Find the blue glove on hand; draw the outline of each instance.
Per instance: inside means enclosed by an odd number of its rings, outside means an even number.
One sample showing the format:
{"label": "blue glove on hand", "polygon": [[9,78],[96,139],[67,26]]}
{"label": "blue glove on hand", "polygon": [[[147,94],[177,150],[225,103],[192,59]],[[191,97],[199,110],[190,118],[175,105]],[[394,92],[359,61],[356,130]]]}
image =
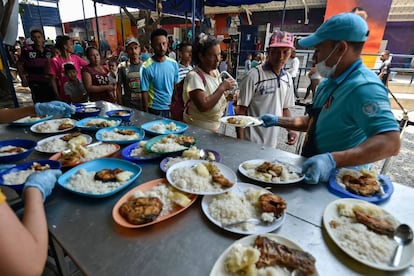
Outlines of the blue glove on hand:
{"label": "blue glove on hand", "polygon": [[303,165],[302,172],[305,176],[304,181],[309,184],[316,184],[319,182],[328,182],[331,171],[336,167],[336,163],[331,154],[332,153],[326,153],[324,154],[320,154],[312,157],[306,160]]}
{"label": "blue glove on hand", "polygon": [[58,178],[62,173],[61,170],[54,169],[51,169],[47,170],[31,174],[26,181],[24,188],[24,190],[29,187],[34,187],[40,190],[42,194],[43,200],[44,202],[46,198],[46,197],[50,195],[53,189]]}
{"label": "blue glove on hand", "polygon": [[75,109],[73,108],[69,105],[63,102],[59,101],[53,101],[49,102],[41,103],[36,103],[35,106],[35,112],[39,115],[59,115],[62,117],[69,117],[70,115],[75,113]]}
{"label": "blue glove on hand", "polygon": [[277,116],[270,114],[266,114],[259,116],[259,119],[263,121],[263,127],[268,128],[266,127],[276,126],[278,121],[278,116]]}

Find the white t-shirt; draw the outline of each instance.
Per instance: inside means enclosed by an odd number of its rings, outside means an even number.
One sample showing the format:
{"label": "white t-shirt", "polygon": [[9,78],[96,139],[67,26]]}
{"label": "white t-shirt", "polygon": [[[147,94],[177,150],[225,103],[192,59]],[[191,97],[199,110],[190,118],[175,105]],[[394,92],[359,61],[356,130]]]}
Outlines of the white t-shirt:
{"label": "white t-shirt", "polygon": [[[249,71],[243,78],[241,82],[239,96],[236,104],[247,107],[247,115],[257,117],[266,113],[273,114],[277,116],[283,116],[283,108],[289,108],[295,105],[295,101],[292,77],[283,70],[279,77],[271,70],[266,68],[267,64],[263,65]],[[276,148],[279,127],[271,127],[267,128],[259,127],[251,127],[245,129],[245,135],[246,139],[259,144],[265,144]]]}
{"label": "white t-shirt", "polygon": [[287,71],[291,74],[292,78],[296,78],[299,71],[299,69],[300,63],[299,58],[295,57],[296,58],[289,58],[289,59],[286,65]]}
{"label": "white t-shirt", "polygon": [[[220,118],[222,117],[226,107],[227,103],[224,93],[220,99],[213,108],[207,111],[203,112],[199,111],[192,101],[190,100],[187,108],[185,108],[183,117],[185,122],[208,130],[217,131],[220,125]],[[218,70],[214,70],[215,77],[205,73],[200,69],[195,70],[200,70],[201,74],[203,74],[206,82],[205,86],[202,79],[196,71],[190,71],[187,75],[184,81],[183,90],[183,98],[185,105],[189,99],[189,92],[199,89],[204,91],[207,97],[208,96],[214,93],[222,81]]]}

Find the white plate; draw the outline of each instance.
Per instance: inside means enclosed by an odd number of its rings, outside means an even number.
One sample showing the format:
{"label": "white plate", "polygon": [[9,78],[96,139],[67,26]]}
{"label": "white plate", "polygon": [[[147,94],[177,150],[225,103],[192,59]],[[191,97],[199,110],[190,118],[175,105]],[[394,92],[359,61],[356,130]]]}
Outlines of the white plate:
{"label": "white plate", "polygon": [[[212,217],[209,212],[209,206],[215,196],[208,195],[203,197],[201,205],[203,211],[209,220],[219,227],[231,232],[239,234],[249,235],[254,234],[259,234],[271,232],[279,228],[283,223],[285,219],[285,213],[280,217],[273,222],[269,224],[255,225],[254,229],[249,231],[244,230],[238,227],[231,227],[227,228],[222,226],[221,222]],[[269,193],[269,191],[261,187],[251,184],[238,182],[236,187],[229,192],[238,195],[244,195],[244,193],[248,188],[252,188],[258,190],[263,190]]]}
{"label": "white plate", "polygon": [[[66,132],[74,128],[75,128],[77,121],[73,119],[65,118],[61,118],[63,119],[57,119],[49,120],[42,122],[40,122],[31,126],[30,129],[32,132],[39,133],[49,134],[52,133],[59,133]],[[72,127],[67,129],[61,130],[58,129],[59,125],[65,121],[70,121],[70,123],[74,126]],[[50,125],[50,129],[44,131],[38,130],[38,127],[43,124],[47,124]]]}
{"label": "white plate", "polygon": [[[232,247],[237,244],[240,244],[244,246],[253,245],[258,235],[251,235],[240,239],[236,241],[227,248],[220,256],[216,261],[210,273],[210,276],[218,276],[216,275],[225,276],[231,276],[235,274],[227,272],[225,268],[225,261]],[[261,235],[282,244],[294,249],[300,250],[304,251],[301,247],[292,241],[288,239],[278,235],[270,233]],[[318,275],[317,271],[312,275]]]}
{"label": "white plate", "polygon": [[[400,264],[396,267],[391,266],[387,263],[378,264],[365,259],[358,255],[352,250],[347,248],[341,247],[339,239],[335,236],[335,230],[330,227],[330,221],[339,219],[339,215],[337,211],[337,204],[340,203],[353,204],[357,204],[361,203],[375,205],[365,201],[357,199],[345,198],[347,199],[339,199],[330,203],[325,209],[323,216],[323,223],[325,228],[327,232],[330,237],[338,247],[351,257],[356,260],[370,267],[381,270],[388,271],[396,271],[401,270],[410,266],[414,258],[414,243],[412,242],[408,245],[404,247],[402,258]],[[384,213],[392,217],[389,213],[383,210]],[[395,218],[393,219],[398,222]]]}
{"label": "white plate", "polygon": [[189,193],[193,194],[204,195],[211,195],[220,194],[230,190],[237,185],[237,178],[235,172],[226,166],[220,163],[212,162],[215,165],[220,169],[221,174],[223,174],[226,178],[235,184],[231,187],[227,187],[219,189],[212,191],[198,190],[200,189],[183,188],[177,185],[173,179],[171,175],[173,171],[179,168],[184,168],[182,167],[190,168],[200,163],[206,163],[210,161],[202,160],[186,160],[188,161],[183,161],[175,164],[168,169],[166,173],[166,177],[170,184],[179,190]]}
{"label": "white plate", "polygon": [[285,166],[289,166],[291,170],[291,171],[295,172],[300,173],[299,177],[294,179],[290,179],[286,181],[268,181],[257,178],[252,176],[248,174],[248,172],[243,166],[244,163],[250,164],[259,165],[266,161],[270,162],[274,162],[273,161],[266,160],[262,159],[252,159],[254,160],[250,160],[243,162],[239,165],[239,169],[240,173],[249,178],[253,180],[259,181],[264,183],[273,184],[279,184],[277,185],[284,184],[291,184],[299,182],[303,180],[305,176],[301,174],[301,168],[295,166],[290,164],[279,161],[276,160],[275,162],[278,162]]}
{"label": "white plate", "polygon": [[[57,135],[49,137],[43,139],[38,142],[36,147],[35,148],[37,151],[45,153],[55,153],[63,151],[69,148],[67,146],[68,143],[66,141],[66,146],[63,148],[58,149],[60,150],[49,150],[51,151],[46,150],[42,150],[41,147],[44,144],[48,142],[50,142],[56,139],[59,139],[68,134],[61,134]],[[92,141],[92,137],[86,134],[81,134],[81,136],[85,137],[86,141],[86,144],[90,144]]]}
{"label": "white plate", "polygon": [[[225,124],[243,128],[248,127],[258,126],[263,124],[263,121],[251,116],[237,115],[235,116],[227,116],[220,118],[220,122]],[[236,120],[240,120],[244,123],[238,124],[229,123],[228,120],[228,119],[233,118],[235,118]]]}

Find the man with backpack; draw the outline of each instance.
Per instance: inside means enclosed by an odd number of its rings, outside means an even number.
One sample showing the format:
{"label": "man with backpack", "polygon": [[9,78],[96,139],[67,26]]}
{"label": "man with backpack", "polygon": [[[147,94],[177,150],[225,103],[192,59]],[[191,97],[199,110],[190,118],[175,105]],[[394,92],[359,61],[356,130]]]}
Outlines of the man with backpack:
{"label": "man with backpack", "polygon": [[[283,68],[291,55],[291,51],[294,50],[294,35],[287,32],[275,31],[271,37],[268,49],[268,58],[266,62],[245,74],[241,82],[239,95],[237,100],[236,115],[245,115],[257,117],[262,114],[269,113],[282,115],[290,118],[290,113],[289,108],[295,105],[294,87],[292,79],[290,75]],[[238,138],[248,140],[260,144],[265,144],[276,148],[279,128],[240,128],[236,130]],[[288,131],[288,144],[294,144],[297,139],[297,133],[293,131]]]}

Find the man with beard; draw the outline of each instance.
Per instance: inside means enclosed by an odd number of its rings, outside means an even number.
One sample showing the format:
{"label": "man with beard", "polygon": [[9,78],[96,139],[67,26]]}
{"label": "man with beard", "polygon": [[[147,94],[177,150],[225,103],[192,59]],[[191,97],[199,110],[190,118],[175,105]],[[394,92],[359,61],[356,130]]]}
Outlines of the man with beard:
{"label": "man with beard", "polygon": [[154,51],[154,55],[150,58],[142,65],[141,78],[141,85],[143,105],[144,111],[160,116],[170,118],[170,107],[174,86],[178,82],[179,76],[179,71],[177,62],[166,55],[168,47],[167,31],[163,29],[156,29],[151,34],[151,46]]}

